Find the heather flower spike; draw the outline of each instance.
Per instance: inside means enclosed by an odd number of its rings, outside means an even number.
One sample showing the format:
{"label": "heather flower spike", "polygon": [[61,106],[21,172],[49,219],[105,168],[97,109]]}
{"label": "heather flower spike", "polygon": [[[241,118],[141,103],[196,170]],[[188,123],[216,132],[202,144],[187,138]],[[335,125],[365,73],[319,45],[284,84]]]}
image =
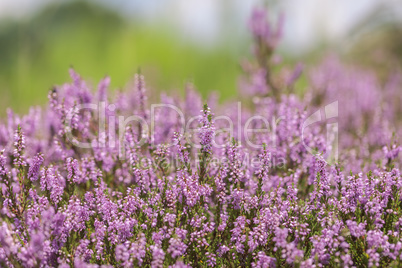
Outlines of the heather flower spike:
{"label": "heather flower spike", "polygon": [[201,150],[202,153],[209,154],[211,153],[213,137],[214,136],[215,128],[214,123],[212,119],[213,114],[212,114],[210,109],[207,104],[205,104],[202,111],[201,112],[201,116],[199,120],[201,127],[199,133],[200,143],[202,147]]}
{"label": "heather flower spike", "polygon": [[28,173],[28,177],[31,181],[35,181],[38,179],[40,168],[43,163],[44,159],[44,157],[42,153],[40,153],[36,156],[34,157],[32,162],[29,168]]}
{"label": "heather flower spike", "polygon": [[20,167],[25,166],[26,162],[25,163],[23,152],[24,154],[25,144],[25,137],[22,131],[20,126],[18,126],[18,128],[15,133],[14,136],[14,154],[13,152],[14,160],[14,165],[18,167]]}

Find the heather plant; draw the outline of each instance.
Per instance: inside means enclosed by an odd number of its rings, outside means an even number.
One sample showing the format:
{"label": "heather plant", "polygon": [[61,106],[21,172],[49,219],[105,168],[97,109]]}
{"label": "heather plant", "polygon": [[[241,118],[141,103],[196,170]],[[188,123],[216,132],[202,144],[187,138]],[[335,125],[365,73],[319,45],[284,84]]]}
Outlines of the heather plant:
{"label": "heather plant", "polygon": [[[402,207],[401,200],[402,186],[398,139],[400,131],[398,103],[393,101],[401,85],[395,74],[383,85],[372,72],[345,65],[333,58],[326,60],[319,67],[308,69],[299,64],[293,68],[282,66],[275,55],[275,48],[279,40],[281,26],[272,27],[263,8],[252,13],[250,27],[255,40],[255,59],[245,64],[245,74],[241,81],[241,90],[252,94],[248,101],[218,105],[211,101],[205,105],[191,85],[187,86],[185,99],[162,95],[159,104],[148,103],[145,79],[140,73],[135,76],[133,88],[125,92],[109,93],[110,77],[103,78],[95,91],[74,70],[70,70],[72,82],[53,88],[49,93],[49,106],[43,109],[32,108],[28,114],[21,117],[8,110],[8,118],[0,126],[0,175],[1,181],[0,264],[5,267],[216,267],[400,267],[402,256]],[[300,97],[294,93],[298,78],[304,71],[309,82],[307,92]],[[321,110],[326,117],[311,117]]]}

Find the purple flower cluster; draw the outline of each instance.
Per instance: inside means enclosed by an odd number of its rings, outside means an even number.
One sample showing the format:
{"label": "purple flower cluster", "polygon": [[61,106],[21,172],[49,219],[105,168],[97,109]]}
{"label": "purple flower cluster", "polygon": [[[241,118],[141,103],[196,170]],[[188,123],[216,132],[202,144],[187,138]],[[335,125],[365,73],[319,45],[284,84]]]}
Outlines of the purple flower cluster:
{"label": "purple flower cluster", "polygon": [[[184,99],[162,95],[160,109],[148,107],[144,76],[136,74],[133,90],[108,95],[110,78],[101,81],[96,92],[76,73],[71,69],[72,83],[54,87],[49,94],[49,106],[42,110],[33,108],[26,116],[19,116],[9,111],[7,120],[0,124],[0,266],[8,267],[247,267],[400,267],[402,260],[402,184],[398,138],[402,128],[398,119],[401,109],[396,99],[402,86],[402,80],[394,75],[382,85],[374,73],[345,65],[333,58],[326,59],[319,67],[307,70],[306,78],[311,88],[300,97],[293,92],[304,69],[300,64],[293,68],[282,66],[274,53],[280,34],[280,25],[274,29],[267,20],[266,11],[259,9],[253,13],[250,26],[256,41],[256,60],[244,63],[245,73],[240,86],[253,95],[239,114],[237,102],[218,105],[212,101],[203,107],[201,97],[188,85]],[[328,114],[323,123],[306,126],[311,114],[321,109]],[[326,105],[337,100],[340,108],[336,123],[333,117]],[[333,164],[327,161],[339,136],[339,156]],[[328,126],[337,123],[338,137],[328,135]],[[236,130],[246,126],[246,131],[231,131],[230,126]]]}

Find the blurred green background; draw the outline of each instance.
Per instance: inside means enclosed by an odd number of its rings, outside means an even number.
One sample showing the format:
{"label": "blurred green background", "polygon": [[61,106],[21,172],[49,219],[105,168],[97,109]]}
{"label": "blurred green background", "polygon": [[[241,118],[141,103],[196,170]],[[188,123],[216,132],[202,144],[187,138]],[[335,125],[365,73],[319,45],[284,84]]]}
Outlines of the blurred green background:
{"label": "blurred green background", "polygon": [[[153,92],[168,91],[183,92],[186,82],[192,82],[205,98],[209,92],[218,91],[221,100],[236,96],[238,78],[241,73],[240,62],[250,56],[251,37],[247,33],[246,19],[252,6],[258,3],[267,5],[275,16],[280,9],[287,15],[284,30],[284,43],[279,47],[287,65],[302,61],[308,64],[316,62],[330,51],[341,55],[345,60],[376,68],[386,78],[388,73],[402,66],[402,12],[391,12],[402,8],[396,1],[374,0],[336,1],[337,9],[319,0],[307,0],[302,4],[296,0],[249,0],[194,0],[190,2],[183,0],[158,1],[118,0],[111,2],[104,0],[2,0],[0,6],[0,117],[4,116],[7,106],[20,113],[26,112],[31,105],[41,105],[47,102],[47,93],[52,86],[70,81],[68,70],[71,66],[94,86],[105,75],[111,76],[113,89],[125,88],[139,68],[145,76],[148,88]],[[191,34],[178,35],[163,19],[147,24],[138,13],[124,10],[146,4],[156,10],[171,7],[163,13],[173,20],[180,16],[186,19],[180,22]],[[216,23],[208,25],[209,16],[215,10],[221,12],[214,15],[226,26],[216,31],[218,42],[202,42],[205,34],[191,23],[200,21],[213,30]],[[18,10],[30,9],[23,4],[30,4],[32,10],[20,16],[7,16],[6,3],[11,4]],[[34,8],[36,3],[46,3]]]}
{"label": "blurred green background", "polygon": [[[128,21],[115,11],[86,1],[74,1],[61,4],[51,5],[28,19],[22,20],[6,21],[0,25],[0,104],[2,108],[0,114],[4,115],[5,107],[11,107],[18,112],[26,112],[30,105],[46,103],[48,90],[55,84],[60,84],[69,81],[68,68],[72,67],[94,85],[105,75],[111,76],[112,80],[111,88],[123,88],[140,68],[145,77],[148,87],[164,91],[174,90],[182,92],[186,82],[193,82],[204,96],[209,92],[219,89],[221,98],[227,98],[236,92],[237,77],[240,71],[237,53],[228,50],[224,44],[217,45],[212,48],[203,48],[187,42],[182,42],[177,38],[172,38],[172,32],[161,25],[155,27],[138,23],[134,20]],[[246,43],[237,45],[248,51]]]}

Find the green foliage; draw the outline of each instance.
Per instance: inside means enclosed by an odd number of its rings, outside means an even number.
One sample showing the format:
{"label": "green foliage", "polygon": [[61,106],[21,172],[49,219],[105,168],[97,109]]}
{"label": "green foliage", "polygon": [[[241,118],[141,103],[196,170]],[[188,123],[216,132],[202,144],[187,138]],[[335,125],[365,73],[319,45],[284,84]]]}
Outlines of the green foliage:
{"label": "green foliage", "polygon": [[111,88],[125,87],[139,67],[148,79],[148,86],[165,91],[183,89],[184,84],[189,81],[193,81],[205,97],[209,91],[219,90],[222,98],[233,96],[237,82],[236,78],[240,71],[236,57],[222,47],[217,47],[209,50],[181,42],[167,29],[141,25],[134,17],[132,24],[113,11],[82,1],[75,1],[64,4],[56,4],[52,5],[25,22],[3,22],[0,28],[0,93],[2,97],[0,104],[10,106],[18,112],[25,112],[30,105],[45,104],[46,94],[52,85],[59,84],[69,80],[66,68],[72,66],[85,77],[90,77],[96,82],[106,75],[113,77]]}

